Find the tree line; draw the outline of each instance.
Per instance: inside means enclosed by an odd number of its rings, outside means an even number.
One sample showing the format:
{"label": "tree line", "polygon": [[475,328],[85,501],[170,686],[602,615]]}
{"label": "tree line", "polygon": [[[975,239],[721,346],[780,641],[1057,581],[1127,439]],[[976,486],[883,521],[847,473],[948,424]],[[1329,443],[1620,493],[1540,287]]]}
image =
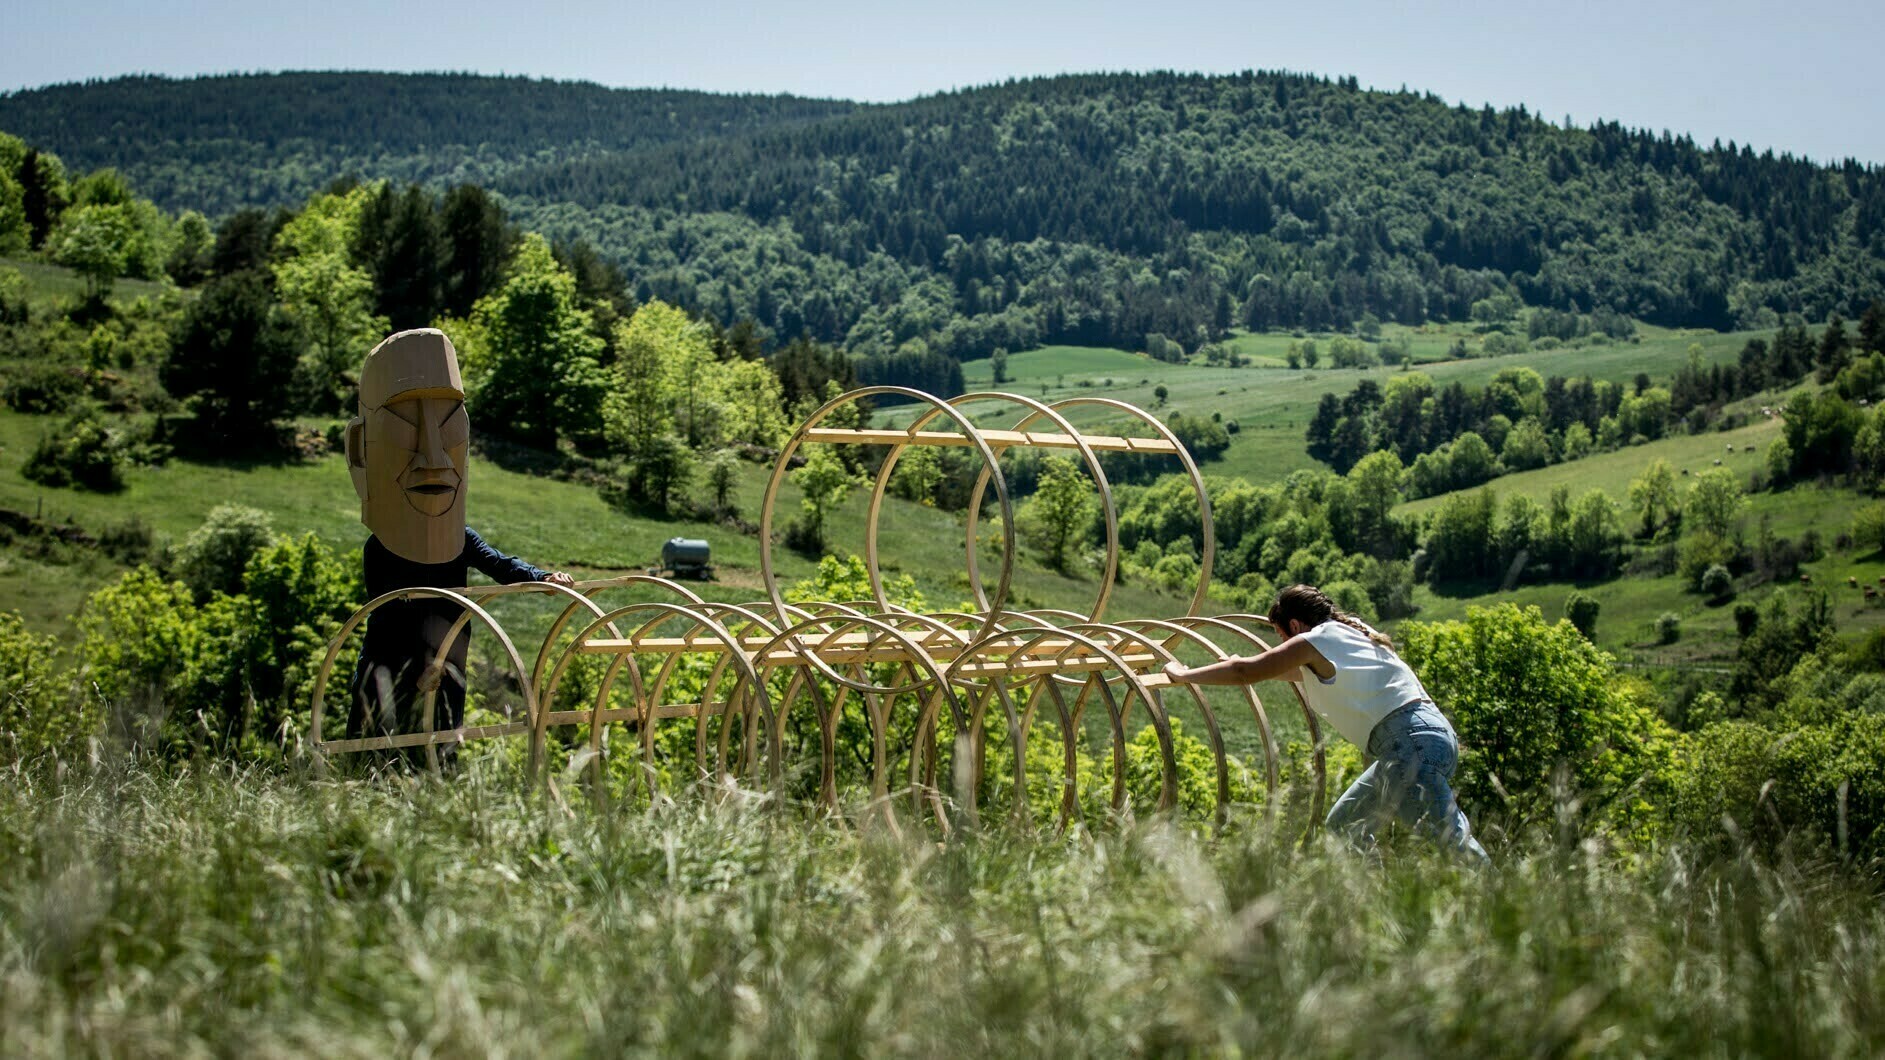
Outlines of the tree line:
{"label": "tree line", "polygon": [[[468,178],[500,192],[522,224],[561,243],[583,238],[635,279],[633,292],[726,320],[752,319],[767,350],[804,336],[867,356],[937,353],[960,360],[1053,342],[1145,349],[1155,335],[1192,353],[1233,327],[1345,330],[1367,317],[1404,323],[1471,319],[1476,304],[1505,297],[1561,316],[1533,315],[1534,337],[1577,332],[1579,316],[1718,328],[1775,326],[1787,314],[1852,316],[1885,290],[1885,192],[1875,166],[1828,164],[1607,124],[1565,129],[1526,111],[1449,106],[1429,94],[1362,91],[1354,82],[1275,72],[1213,77],[1161,74],[1075,76],[1011,82],[882,107],[754,97],[632,93],[507,79],[331,75],[70,86],[0,99],[0,125],[10,120],[93,164],[118,164],[144,187],[168,157],[223,184],[161,200],[218,215],[243,198],[298,201],[340,167],[443,187]],[[149,115],[164,150],[114,146],[113,124],[153,110],[140,94],[217,120]],[[329,150],[323,176],[280,178],[270,159],[309,145]],[[385,100],[407,86],[416,93],[410,119]]]}

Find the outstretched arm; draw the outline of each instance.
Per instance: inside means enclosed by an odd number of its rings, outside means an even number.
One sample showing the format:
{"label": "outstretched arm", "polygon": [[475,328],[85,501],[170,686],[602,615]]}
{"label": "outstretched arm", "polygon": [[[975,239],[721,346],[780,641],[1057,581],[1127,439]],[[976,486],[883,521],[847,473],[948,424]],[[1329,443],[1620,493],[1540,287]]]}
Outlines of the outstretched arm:
{"label": "outstretched arm", "polygon": [[573,583],[573,579],[564,572],[546,572],[518,558],[503,554],[488,544],[474,531],[467,528],[467,559],[471,566],[500,584],[513,584],[532,581],[543,581],[567,586]]}
{"label": "outstretched arm", "polygon": [[1296,636],[1256,656],[1233,658],[1195,668],[1173,662],[1163,669],[1173,683],[1208,685],[1241,685],[1276,679],[1302,681],[1302,667],[1328,666],[1321,654],[1304,637]]}

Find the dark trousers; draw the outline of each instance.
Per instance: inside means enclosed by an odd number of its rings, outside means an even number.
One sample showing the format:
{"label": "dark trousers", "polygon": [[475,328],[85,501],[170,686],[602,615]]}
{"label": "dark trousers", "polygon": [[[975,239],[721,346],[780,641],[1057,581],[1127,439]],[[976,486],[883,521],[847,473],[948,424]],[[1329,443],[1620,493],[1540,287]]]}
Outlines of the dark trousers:
{"label": "dark trousers", "polygon": [[[349,739],[459,729],[464,721],[465,692],[463,658],[449,659],[427,679],[431,656],[393,660],[375,659],[362,653],[350,683],[352,702],[347,725]],[[403,753],[387,752],[371,757],[381,762],[401,760],[420,768],[427,762],[423,745],[403,749]],[[433,722],[429,729],[423,723],[424,689],[429,684],[436,685]],[[457,743],[441,743],[436,747],[442,768],[455,763]]]}

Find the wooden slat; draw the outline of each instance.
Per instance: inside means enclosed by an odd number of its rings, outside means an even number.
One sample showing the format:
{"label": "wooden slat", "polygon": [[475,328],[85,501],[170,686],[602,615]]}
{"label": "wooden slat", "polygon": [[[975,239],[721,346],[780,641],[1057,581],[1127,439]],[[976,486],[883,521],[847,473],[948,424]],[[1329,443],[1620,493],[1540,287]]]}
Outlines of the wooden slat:
{"label": "wooden slat", "polygon": [[[857,430],[830,428],[816,428],[806,432],[805,439],[811,442],[881,445],[910,444],[922,446],[967,447],[973,444],[968,435],[943,431],[903,431],[879,429]],[[1059,449],[1077,449],[1079,445],[1074,436],[1062,433],[1024,432],[1001,430],[981,431],[985,441],[993,448],[1025,446]],[[1103,435],[1084,436],[1080,437],[1094,451],[1124,451],[1144,453],[1176,453],[1175,444],[1163,438],[1131,438]]]}
{"label": "wooden slat", "polygon": [[[870,633],[854,632],[836,636],[812,635],[794,638],[797,644],[829,663],[903,661],[914,657],[897,641]],[[656,655],[688,653],[717,654],[725,651],[725,644],[716,638],[648,638],[597,638],[584,642],[580,650],[590,654]],[[941,631],[927,630],[908,634],[934,659],[946,661],[958,657],[967,644],[957,639],[942,639]],[[1076,646],[1066,638],[1049,637],[1027,645],[998,645],[987,650],[992,654],[1055,655]],[[774,649],[766,658],[768,664],[786,664],[798,659],[797,653],[787,648]],[[755,656],[771,639],[756,637],[742,640],[743,651]],[[1136,638],[1108,646],[1121,651],[1144,646],[1149,642]]]}
{"label": "wooden slat", "polygon": [[[1026,660],[1018,662],[1000,661],[968,664],[958,669],[955,674],[964,677],[1000,674],[1004,675],[1050,673],[1077,673],[1111,669],[1113,664],[1108,660],[1096,656],[1087,658]],[[1121,658],[1135,672],[1138,667],[1158,662],[1158,657],[1150,655],[1129,655]]]}
{"label": "wooden slat", "polygon": [[402,748],[435,744],[459,743],[530,732],[528,723],[517,722],[488,725],[423,733],[327,741],[319,743],[319,749],[332,753],[345,753],[370,750]]}

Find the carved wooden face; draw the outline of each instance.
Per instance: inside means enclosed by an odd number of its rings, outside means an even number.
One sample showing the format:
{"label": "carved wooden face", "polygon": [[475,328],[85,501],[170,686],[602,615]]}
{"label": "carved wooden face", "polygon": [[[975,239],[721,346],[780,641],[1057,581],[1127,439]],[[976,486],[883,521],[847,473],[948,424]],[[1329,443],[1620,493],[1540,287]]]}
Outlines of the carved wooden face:
{"label": "carved wooden face", "polygon": [[360,415],[348,426],[347,451],[350,472],[362,505],[362,521],[390,552],[417,563],[444,563],[456,558],[463,550],[469,430],[455,354],[442,333],[426,329],[392,336],[369,354],[362,370]]}
{"label": "carved wooden face", "polygon": [[463,399],[449,396],[401,396],[362,416],[363,520],[384,545],[396,554],[416,562],[439,563],[455,558],[463,548],[469,429]]}
{"label": "carved wooden face", "polygon": [[410,508],[428,518],[446,515],[458,502],[465,480],[469,433],[463,400],[447,397],[411,397],[387,403],[373,414],[378,421],[369,430],[369,476],[391,473],[398,464],[395,483]]}

